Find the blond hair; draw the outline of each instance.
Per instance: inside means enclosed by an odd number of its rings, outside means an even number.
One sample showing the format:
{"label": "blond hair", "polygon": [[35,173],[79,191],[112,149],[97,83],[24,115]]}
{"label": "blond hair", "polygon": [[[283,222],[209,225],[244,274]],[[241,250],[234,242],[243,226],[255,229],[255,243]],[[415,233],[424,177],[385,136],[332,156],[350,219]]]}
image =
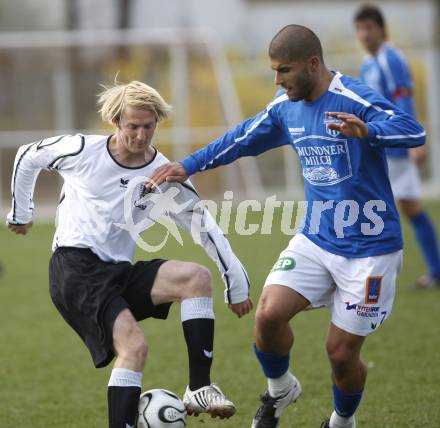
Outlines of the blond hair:
{"label": "blond hair", "polygon": [[98,101],[99,111],[103,121],[112,124],[118,123],[125,108],[129,106],[136,109],[150,111],[154,114],[158,122],[163,119],[169,116],[172,110],[172,106],[166,103],[158,91],[144,83],[137,81],[132,81],[126,84],[115,81],[112,86],[100,85],[104,90],[98,94]]}

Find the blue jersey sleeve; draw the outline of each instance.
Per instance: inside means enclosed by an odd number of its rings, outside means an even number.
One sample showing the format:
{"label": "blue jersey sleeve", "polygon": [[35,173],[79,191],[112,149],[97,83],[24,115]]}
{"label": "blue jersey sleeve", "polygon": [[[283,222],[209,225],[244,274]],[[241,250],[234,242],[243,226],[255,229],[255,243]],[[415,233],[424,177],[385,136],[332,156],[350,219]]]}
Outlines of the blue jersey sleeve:
{"label": "blue jersey sleeve", "polygon": [[247,120],[236,126],[236,127],[208,145],[185,158],[181,162],[186,172],[189,176],[197,172],[223,165],[231,163],[240,157],[249,156],[256,156],[264,151],[290,143],[290,139],[288,134],[279,120],[276,107],[278,103],[288,100],[286,95],[281,95],[269,104],[266,109],[254,117]]}
{"label": "blue jersey sleeve", "polygon": [[[402,87],[412,88],[412,83],[411,74],[408,66],[404,58],[397,52],[393,48],[386,51],[385,61],[387,62],[384,66],[384,68],[388,68],[391,75],[391,79],[389,82],[389,88],[390,92]],[[385,72],[387,73],[387,69]]]}
{"label": "blue jersey sleeve", "polygon": [[368,130],[368,140],[371,145],[394,148],[411,148],[425,144],[426,133],[423,127],[417,122],[413,116],[399,109],[392,103],[376,92],[365,86],[362,89],[362,96],[363,102],[359,104],[360,108],[359,117],[367,124]]}
{"label": "blue jersey sleeve", "polygon": [[395,49],[388,49],[380,62],[384,72],[385,77],[385,82],[387,86],[387,93],[390,94],[391,99],[400,109],[409,114],[414,115],[415,113],[413,95],[413,84],[410,70],[406,61]]}
{"label": "blue jersey sleeve", "polygon": [[415,115],[414,102],[413,97],[408,94],[404,91],[401,90],[400,92],[393,97],[393,100],[397,107],[403,111],[413,116]]}

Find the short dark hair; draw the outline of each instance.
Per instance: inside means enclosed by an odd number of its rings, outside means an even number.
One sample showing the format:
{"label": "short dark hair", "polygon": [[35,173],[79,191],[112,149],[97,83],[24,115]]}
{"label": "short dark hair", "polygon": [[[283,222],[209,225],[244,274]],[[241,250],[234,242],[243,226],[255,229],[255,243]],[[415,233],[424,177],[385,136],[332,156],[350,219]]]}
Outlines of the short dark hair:
{"label": "short dark hair", "polygon": [[299,61],[307,59],[313,56],[318,56],[323,63],[323,53],[320,40],[314,32],[308,28],[300,25],[292,24],[284,27],[274,36],[269,46],[269,57],[273,59],[281,59],[289,61]]}
{"label": "short dark hair", "polygon": [[384,30],[386,25],[384,16],[379,8],[373,5],[362,5],[356,13],[354,19],[355,22],[367,20],[371,20],[375,22],[378,26]]}

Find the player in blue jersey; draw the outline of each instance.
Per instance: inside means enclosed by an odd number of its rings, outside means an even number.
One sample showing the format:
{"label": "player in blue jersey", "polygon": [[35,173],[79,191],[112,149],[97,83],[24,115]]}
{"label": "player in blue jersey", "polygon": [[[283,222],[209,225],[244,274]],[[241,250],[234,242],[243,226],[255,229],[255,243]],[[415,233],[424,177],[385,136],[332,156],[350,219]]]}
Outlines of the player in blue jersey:
{"label": "player in blue jersey", "polygon": [[[367,5],[360,8],[354,18],[358,38],[368,54],[361,66],[360,74],[361,80],[376,90],[398,106],[402,110],[414,116],[413,82],[407,62],[400,52],[387,42],[385,20],[380,10],[374,6]],[[389,168],[389,175],[394,195],[398,202],[401,210],[410,221],[413,227],[416,238],[428,268],[428,274],[420,277],[415,285],[422,287],[440,286],[440,255],[435,228],[422,205],[420,190],[420,179],[417,164],[422,162],[426,156],[424,147],[409,150],[403,148],[387,148],[386,151]]]}
{"label": "player in blue jersey", "polygon": [[402,253],[402,239],[399,219],[387,173],[385,147],[415,147],[425,144],[425,131],[413,117],[405,113],[372,89],[358,81],[326,68],[319,39],[310,29],[297,25],[290,25],[283,28],[271,41],[269,51],[271,66],[275,73],[275,83],[283,89],[264,111],[240,124],[215,141],[184,159],[181,163],[171,163],[158,168],[151,178],[159,185],[165,181],[182,181],[194,173],[230,163],[243,156],[254,156],[281,145],[290,145],[300,158],[308,207],[302,232],[294,236],[268,275],[258,305],[254,329],[255,341],[254,349],[268,382],[268,389],[252,422],[254,428],[272,428],[278,426],[280,415],[289,404],[297,400],[301,392],[300,381],[289,371],[289,353],[293,345],[294,337],[289,321],[302,310],[312,307],[331,306],[332,314],[326,345],[332,372],[334,408],[330,418],[322,423],[322,427],[341,428],[355,428],[355,412],[362,397],[367,370],[359,355],[366,336],[377,329],[390,314],[394,297],[396,277],[400,269]]}

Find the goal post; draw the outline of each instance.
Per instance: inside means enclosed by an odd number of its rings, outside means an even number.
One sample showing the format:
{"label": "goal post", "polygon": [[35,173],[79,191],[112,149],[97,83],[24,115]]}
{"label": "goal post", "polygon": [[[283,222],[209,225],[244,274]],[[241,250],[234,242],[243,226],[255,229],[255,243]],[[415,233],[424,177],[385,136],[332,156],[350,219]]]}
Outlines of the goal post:
{"label": "goal post", "polygon": [[[243,119],[240,104],[233,77],[225,51],[220,40],[214,32],[205,28],[191,29],[178,29],[71,31],[0,33],[0,65],[7,76],[1,84],[9,93],[3,96],[5,100],[17,98],[17,86],[24,93],[41,93],[41,108],[47,108],[44,120],[28,125],[26,119],[20,122],[20,117],[33,117],[31,107],[25,101],[15,107],[13,120],[2,124],[0,134],[0,153],[7,149],[15,149],[22,144],[52,135],[76,132],[89,133],[103,133],[111,131],[83,117],[85,108],[97,117],[94,99],[89,93],[99,91],[98,84],[113,77],[119,66],[125,70],[123,78],[142,80],[153,73],[148,68],[156,69],[155,54],[160,58],[167,57],[160,71],[155,74],[149,83],[161,92],[163,88],[174,109],[172,120],[158,130],[155,141],[171,159],[178,160],[217,137]],[[234,189],[244,197],[260,198],[265,194],[256,159],[247,158],[215,174],[214,183],[221,177],[222,186],[213,186],[218,197],[220,189]],[[211,81],[216,100],[206,97],[199,102],[206,103],[206,110],[210,109],[209,102],[220,105],[219,114],[205,125],[201,117],[194,118],[190,105],[194,103],[191,89],[194,85],[192,74],[191,59],[194,55],[203,57],[205,78]],[[4,197],[0,199],[2,214],[6,212],[7,190],[3,172],[0,176],[0,188]],[[137,51],[128,58],[121,57],[121,47],[127,51]],[[151,59],[143,64],[142,52]],[[209,179],[204,178],[205,187],[209,188]],[[0,168],[8,168],[4,159]],[[45,86],[38,90],[31,85]],[[52,205],[57,203],[52,194]],[[10,123],[20,125],[15,128]]]}

